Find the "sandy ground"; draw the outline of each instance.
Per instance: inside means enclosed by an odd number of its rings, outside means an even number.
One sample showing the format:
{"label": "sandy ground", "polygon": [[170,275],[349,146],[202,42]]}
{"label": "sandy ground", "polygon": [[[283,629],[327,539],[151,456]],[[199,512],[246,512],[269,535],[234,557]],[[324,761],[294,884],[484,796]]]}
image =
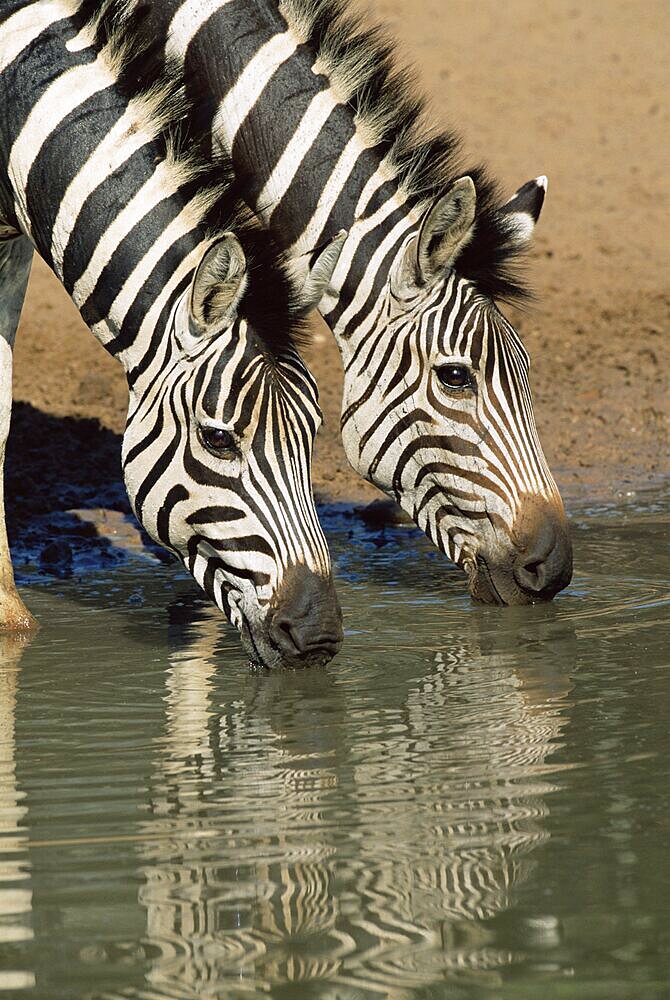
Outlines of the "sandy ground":
{"label": "sandy ground", "polygon": [[[422,84],[432,99],[436,120],[460,130],[471,162],[486,160],[509,192],[540,172],[549,175],[549,191],[528,269],[538,298],[531,311],[511,316],[531,353],[537,421],[550,465],[565,493],[628,490],[670,470],[668,366],[669,260],[667,164],[670,152],[666,73],[670,32],[670,8],[665,0],[595,0],[579,5],[572,0],[510,0],[502,6],[495,0],[413,0],[377,0],[372,10],[401,42],[402,57],[418,67]],[[124,423],[126,386],[119,368],[90,335],[55,280],[38,261],[33,273],[16,349],[15,397],[49,416],[97,417],[108,430],[120,432]],[[316,449],[315,485],[318,496],[336,499],[372,499],[377,493],[349,469],[339,441],[340,360],[327,328],[315,320],[315,342],[307,358],[320,385],[325,424]],[[54,425],[24,406],[15,413],[13,454],[16,460],[36,435],[52,434]]]}

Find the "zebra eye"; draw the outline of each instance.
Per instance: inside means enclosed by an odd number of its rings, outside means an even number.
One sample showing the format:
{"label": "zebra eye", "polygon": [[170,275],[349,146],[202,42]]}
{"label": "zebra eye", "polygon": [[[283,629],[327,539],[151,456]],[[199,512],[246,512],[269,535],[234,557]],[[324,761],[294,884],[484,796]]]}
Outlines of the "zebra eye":
{"label": "zebra eye", "polygon": [[216,456],[221,456],[227,453],[238,453],[238,448],[234,436],[228,431],[222,428],[202,426],[199,429],[199,435],[202,443],[207,450],[212,454]]}
{"label": "zebra eye", "polygon": [[447,388],[454,390],[461,390],[472,387],[472,383],[468,367],[460,364],[446,364],[436,368],[436,373],[441,384]]}

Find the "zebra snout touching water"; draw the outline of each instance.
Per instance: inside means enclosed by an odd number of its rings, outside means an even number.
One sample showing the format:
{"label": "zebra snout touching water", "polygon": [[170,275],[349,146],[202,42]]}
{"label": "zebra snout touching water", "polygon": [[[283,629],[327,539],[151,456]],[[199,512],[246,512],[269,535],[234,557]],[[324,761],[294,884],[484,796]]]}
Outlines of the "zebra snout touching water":
{"label": "zebra snout touching water", "polygon": [[513,576],[521,591],[531,600],[550,599],[569,584],[572,576],[572,548],[567,520],[561,503],[555,501],[542,502],[535,496],[521,498],[521,515],[515,519],[512,538],[519,551],[513,563]]}
{"label": "zebra snout touching water", "polygon": [[[269,630],[270,640],[288,662],[304,658],[310,663],[319,663],[329,659],[337,653],[342,643],[342,632],[341,615],[333,590],[332,579],[325,580],[303,565],[294,565],[286,572],[276,598],[272,603]],[[313,621],[319,622],[319,628],[315,631]]]}
{"label": "zebra snout touching water", "polygon": [[[331,578],[329,554],[311,497],[311,447],[321,420],[316,385],[296,352],[287,346],[269,357],[257,332],[247,320],[225,326],[214,338],[203,337],[198,325],[217,321],[209,296],[219,296],[218,308],[225,306],[218,280],[222,264],[204,258],[192,287],[177,303],[173,330],[174,364],[151,388],[132,389],[122,457],[126,487],[137,517],[156,541],[175,552],[205,591],[237,627],[253,660],[265,666],[300,666],[326,662],[336,654],[342,642],[341,613]],[[244,254],[238,241],[230,234],[219,245],[228,258],[237,258],[238,281],[245,280]],[[229,277],[227,295],[237,295],[236,282]],[[203,270],[205,287],[199,289],[198,278]],[[294,634],[300,638],[292,643],[286,639]]]}
{"label": "zebra snout touching water", "polygon": [[496,533],[493,517],[490,522],[494,527],[491,540],[475,538],[465,542],[458,561],[468,573],[471,592],[475,598],[485,603],[504,604],[527,604],[550,600],[570,583],[572,572],[572,552],[568,525],[562,506],[550,500],[541,502],[536,495],[519,497],[519,512],[509,535],[502,522]]}
{"label": "zebra snout touching water", "polygon": [[[129,388],[129,411],[122,452],[125,482],[135,512],[150,535],[180,558],[198,583],[236,626],[253,662],[263,666],[305,666],[330,660],[342,642],[341,615],[332,580],[329,554],[311,493],[311,449],[321,419],[316,386],[297,352],[304,314],[322,295],[343,242],[340,236],[315,259],[299,295],[282,256],[233,194],[230,163],[208,161],[187,126],[188,107],[176,77],[133,16],[120,20],[118,3],[83,4],[78,0],[24,3],[12,1],[0,10],[0,349],[0,459],[10,425],[12,349],[34,247],[55,271],[99,341],[124,366]],[[15,588],[0,497],[0,628],[26,628],[33,623]]]}
{"label": "zebra snout touching water", "polygon": [[[560,496],[545,460],[536,430],[528,378],[529,358],[517,334],[491,299],[480,292],[475,283],[443,269],[470,235],[474,214],[475,185],[467,178],[457,182],[441,202],[442,221],[413,231],[402,246],[390,271],[380,324],[388,330],[389,347],[379,361],[364,354],[359,337],[352,336],[345,346],[345,380],[342,421],[343,440],[350,463],[399,503],[442,551],[466,571],[472,596],[488,603],[523,604],[550,599],[571,581],[572,555],[568,526]],[[544,198],[546,178],[527,183],[504,208],[523,237],[532,231]]]}

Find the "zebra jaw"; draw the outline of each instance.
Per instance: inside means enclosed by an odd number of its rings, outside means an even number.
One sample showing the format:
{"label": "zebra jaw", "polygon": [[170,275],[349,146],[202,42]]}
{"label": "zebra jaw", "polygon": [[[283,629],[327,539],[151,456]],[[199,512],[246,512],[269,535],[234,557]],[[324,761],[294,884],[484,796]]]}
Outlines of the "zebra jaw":
{"label": "zebra jaw", "polygon": [[[228,591],[225,595],[226,606],[220,608],[227,616],[231,624],[236,628],[249,659],[251,666],[269,669],[282,665],[278,651],[273,649],[265,649],[265,645],[259,637],[259,628],[263,623],[262,616],[258,614],[259,606],[252,602],[245,601],[245,596],[242,592]],[[241,607],[243,603],[247,605],[244,612]],[[256,642],[254,636],[258,637]],[[262,652],[259,646],[263,647]]]}

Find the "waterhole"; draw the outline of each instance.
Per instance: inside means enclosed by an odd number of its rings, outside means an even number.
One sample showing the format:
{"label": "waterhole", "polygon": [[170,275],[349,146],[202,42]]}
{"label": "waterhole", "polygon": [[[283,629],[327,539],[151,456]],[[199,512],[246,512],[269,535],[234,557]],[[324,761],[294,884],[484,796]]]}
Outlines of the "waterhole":
{"label": "waterhole", "polygon": [[570,589],[550,605],[513,609],[475,607],[466,594],[462,578],[412,529],[371,530],[333,509],[325,515],[347,627],[346,648],[326,669],[271,674],[250,672],[235,633],[200,599],[186,576],[128,540],[111,544],[106,563],[78,564],[76,553],[61,578],[27,563],[20,571],[24,597],[43,625],[31,642],[0,641],[0,995],[45,1000],[252,998],[363,1000],[406,998],[650,1000],[670,994],[670,623],[670,490],[572,510],[577,572]]}

